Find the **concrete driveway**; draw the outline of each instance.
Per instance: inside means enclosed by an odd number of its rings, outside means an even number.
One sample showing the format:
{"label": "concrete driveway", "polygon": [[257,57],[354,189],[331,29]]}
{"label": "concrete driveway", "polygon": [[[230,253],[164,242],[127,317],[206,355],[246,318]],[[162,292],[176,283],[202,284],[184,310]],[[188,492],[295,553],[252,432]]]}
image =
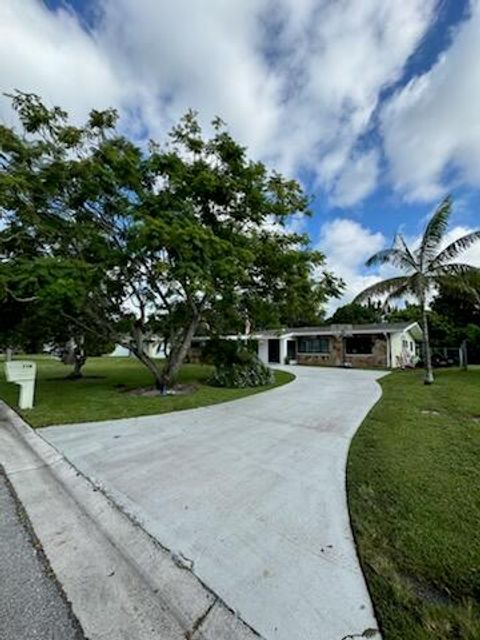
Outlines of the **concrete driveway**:
{"label": "concrete driveway", "polygon": [[189,411],[131,419],[51,427],[41,430],[41,435],[62,452],[78,468],[96,482],[129,513],[137,518],[149,533],[173,553],[250,626],[267,640],[339,640],[377,626],[351,535],[345,489],[345,465],[350,440],[366,414],[380,396],[380,372],[284,366],[297,376],[294,382],[274,390],[237,401]]}

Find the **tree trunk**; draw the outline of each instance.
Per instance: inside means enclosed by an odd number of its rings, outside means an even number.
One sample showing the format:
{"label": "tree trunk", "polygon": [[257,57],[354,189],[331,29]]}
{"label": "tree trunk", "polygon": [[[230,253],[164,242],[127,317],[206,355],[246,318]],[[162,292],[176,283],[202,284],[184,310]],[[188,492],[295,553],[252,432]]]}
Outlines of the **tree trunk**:
{"label": "tree trunk", "polygon": [[84,342],[83,335],[79,338],[72,338],[68,341],[65,352],[62,357],[64,364],[73,364],[73,371],[65,377],[71,380],[81,379],[83,376],[81,369],[85,364],[87,359],[87,355],[83,346]]}
{"label": "tree trunk", "polygon": [[463,370],[468,370],[468,356],[467,341],[463,340],[461,344],[460,350],[460,365]]}
{"label": "tree trunk", "polygon": [[162,384],[164,388],[172,385],[186,357],[199,323],[199,317],[195,316],[191,321],[190,324],[184,334],[179,341],[173,344],[162,373]]}
{"label": "tree trunk", "polygon": [[9,347],[7,347],[5,351],[5,360],[7,361],[11,361],[12,359],[13,349]]}
{"label": "tree trunk", "polygon": [[163,382],[162,373],[158,368],[153,359],[145,352],[144,345],[144,339],[143,330],[140,324],[136,324],[133,329],[134,345],[123,345],[128,347],[133,354],[150,372],[154,378],[156,388],[160,390],[164,393],[165,391],[165,386]]}
{"label": "tree trunk", "polygon": [[422,310],[423,336],[424,355],[425,361],[425,371],[424,384],[430,385],[434,382],[434,378],[431,357],[430,343],[429,338],[428,323],[427,312],[424,298],[421,302]]}
{"label": "tree trunk", "polygon": [[86,354],[82,350],[82,352],[75,353],[75,359],[73,364],[74,368],[72,372],[67,376],[70,379],[81,379],[83,376],[81,369],[85,365],[87,358]]}

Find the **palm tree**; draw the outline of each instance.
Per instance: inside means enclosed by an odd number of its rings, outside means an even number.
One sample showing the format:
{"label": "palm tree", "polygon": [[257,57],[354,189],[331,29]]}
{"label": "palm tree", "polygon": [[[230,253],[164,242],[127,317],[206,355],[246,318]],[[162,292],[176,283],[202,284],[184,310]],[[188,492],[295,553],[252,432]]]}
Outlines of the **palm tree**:
{"label": "palm tree", "polygon": [[471,294],[469,279],[479,275],[480,269],[467,264],[453,262],[454,259],[480,239],[480,230],[468,234],[454,241],[444,248],[440,250],[448,225],[452,204],[450,197],[446,197],[436,210],[427,225],[418,248],[410,250],[401,234],[396,235],[392,247],[374,254],[366,263],[366,267],[389,263],[405,272],[405,275],[386,279],[367,288],[353,300],[358,303],[373,297],[384,297],[384,307],[394,300],[410,295],[415,297],[419,302],[422,313],[425,371],[425,384],[432,384],[434,380],[431,359],[427,315],[427,297],[434,288],[442,285],[462,289]]}

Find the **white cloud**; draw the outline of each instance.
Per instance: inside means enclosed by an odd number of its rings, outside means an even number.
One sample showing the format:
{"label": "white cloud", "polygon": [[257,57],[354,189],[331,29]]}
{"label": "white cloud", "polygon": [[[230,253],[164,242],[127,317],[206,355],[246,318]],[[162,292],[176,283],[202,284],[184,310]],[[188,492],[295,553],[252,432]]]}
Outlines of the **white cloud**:
{"label": "white cloud", "polygon": [[[110,106],[118,106],[121,102],[124,91],[108,57],[104,55],[95,38],[84,31],[74,15],[63,9],[53,14],[40,2],[29,0],[15,1],[7,0],[0,3],[0,92],[10,92],[16,89],[41,94],[46,101],[61,105],[69,110],[78,118],[84,118],[92,107],[102,108]],[[0,117],[9,124],[14,122],[7,100],[2,97],[0,101]]]}
{"label": "white cloud", "polygon": [[[468,249],[460,254],[460,255],[452,261],[468,264],[480,268],[480,242],[477,242]],[[441,248],[445,248],[447,245],[463,236],[473,232],[473,228],[458,225],[450,229],[446,234],[442,243]]]}
{"label": "white cloud", "polygon": [[[370,191],[365,187],[361,189],[348,177],[359,170],[359,157],[355,150],[362,135],[369,131],[381,90],[398,80],[406,62],[419,43],[432,19],[436,1],[419,2],[413,1],[387,3],[381,0],[321,2],[289,0],[284,2],[285,14],[280,40],[284,48],[284,61],[280,75],[284,87],[289,87],[282,115],[286,119],[282,133],[275,141],[277,153],[284,160],[286,168],[302,164],[316,173],[319,184],[335,194],[335,183],[340,182],[342,204],[352,205]],[[372,188],[378,174],[373,169],[373,155],[367,155],[366,160],[370,170],[368,187]]]}
{"label": "white cloud", "polygon": [[473,0],[471,4],[471,15],[456,31],[450,47],[428,73],[415,78],[405,87],[399,90],[384,108],[382,116],[382,123],[386,155],[390,163],[391,177],[398,190],[413,199],[431,200],[440,197],[450,185],[445,176],[445,171],[452,170],[456,175],[452,182],[480,186],[480,72],[480,1]]}
{"label": "white cloud", "polygon": [[[367,259],[385,246],[386,240],[382,233],[374,232],[358,223],[357,221],[345,218],[337,218],[322,225],[320,232],[320,236],[317,247],[326,255],[328,268],[345,280],[347,287],[341,299],[331,301],[328,308],[329,313],[339,306],[351,302],[354,297],[363,290],[381,279],[380,273],[367,272],[364,266]],[[387,277],[385,268],[382,272],[382,277]]]}
{"label": "white cloud", "polygon": [[[398,3],[381,0],[242,0],[209,0],[208,4],[186,0],[167,1],[147,0],[97,0],[96,17],[87,33],[74,14],[65,10],[49,12],[40,0],[3,0],[0,6],[0,85],[3,90],[19,89],[41,93],[49,102],[61,104],[82,118],[90,107],[116,106],[122,109],[129,132],[163,137],[166,128],[190,106],[199,110],[204,123],[217,114],[228,122],[235,136],[248,146],[251,153],[292,174],[306,168],[316,176],[319,185],[338,203],[348,207],[364,197],[374,186],[379,174],[374,151],[362,155],[358,150],[359,140],[370,129],[381,91],[399,78],[406,62],[416,48],[432,20],[437,0],[404,0]],[[4,102],[0,114],[6,117]]]}
{"label": "white cloud", "polygon": [[373,149],[363,154],[355,154],[345,169],[338,177],[334,185],[331,199],[332,203],[338,206],[351,206],[364,198],[372,192],[376,188],[379,171],[379,154],[377,150]]}

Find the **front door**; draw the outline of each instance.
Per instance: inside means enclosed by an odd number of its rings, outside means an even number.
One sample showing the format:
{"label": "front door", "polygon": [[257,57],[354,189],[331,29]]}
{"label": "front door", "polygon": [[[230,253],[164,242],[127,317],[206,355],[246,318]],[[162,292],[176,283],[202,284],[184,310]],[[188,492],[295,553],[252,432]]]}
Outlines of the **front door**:
{"label": "front door", "polygon": [[280,344],[279,339],[268,339],[268,359],[269,363],[280,363]]}

